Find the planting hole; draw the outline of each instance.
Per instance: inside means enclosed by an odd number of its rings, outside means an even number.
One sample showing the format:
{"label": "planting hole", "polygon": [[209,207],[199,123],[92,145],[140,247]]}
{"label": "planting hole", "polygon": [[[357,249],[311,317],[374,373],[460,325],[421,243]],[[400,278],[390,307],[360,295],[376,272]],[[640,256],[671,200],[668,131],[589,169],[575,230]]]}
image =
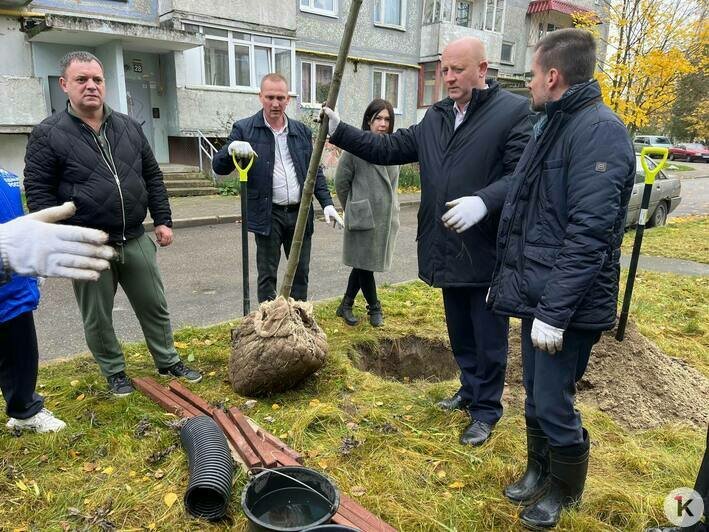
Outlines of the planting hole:
{"label": "planting hole", "polygon": [[413,336],[407,336],[402,338],[392,339],[385,339],[378,343],[364,343],[355,345],[350,355],[354,365],[361,370],[370,372],[384,378],[395,379],[400,381],[417,380],[439,381],[457,378],[459,370],[449,346],[442,341],[429,339]]}

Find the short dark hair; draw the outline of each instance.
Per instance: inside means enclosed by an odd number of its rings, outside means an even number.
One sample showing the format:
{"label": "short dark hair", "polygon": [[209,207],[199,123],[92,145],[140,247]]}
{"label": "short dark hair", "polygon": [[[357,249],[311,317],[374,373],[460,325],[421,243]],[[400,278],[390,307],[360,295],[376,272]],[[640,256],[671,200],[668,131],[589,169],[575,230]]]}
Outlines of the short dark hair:
{"label": "short dark hair", "polygon": [[100,65],[102,72],[104,69],[102,62],[92,53],[85,51],[72,51],[63,56],[59,63],[62,77],[66,75],[66,71],[72,62],[82,62],[86,63],[94,61]]}
{"label": "short dark hair", "polygon": [[556,68],[569,86],[589,81],[593,76],[596,64],[596,42],[591,32],[577,28],[568,28],[554,31],[548,34],[535,45],[534,51],[538,52],[537,61],[545,71]]}
{"label": "short dark hair", "polygon": [[380,111],[384,109],[388,110],[390,119],[388,133],[392,133],[394,128],[394,119],[395,121],[393,106],[389,101],[383,99],[375,98],[366,108],[363,116],[362,125],[362,129],[368,131],[371,129],[370,124],[372,120]]}

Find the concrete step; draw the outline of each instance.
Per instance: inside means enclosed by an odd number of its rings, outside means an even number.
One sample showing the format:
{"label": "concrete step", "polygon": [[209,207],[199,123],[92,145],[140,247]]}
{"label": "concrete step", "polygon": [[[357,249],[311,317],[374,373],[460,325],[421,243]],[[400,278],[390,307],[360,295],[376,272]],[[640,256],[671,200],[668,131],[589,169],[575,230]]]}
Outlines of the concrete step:
{"label": "concrete step", "polygon": [[205,179],[179,180],[165,179],[164,182],[167,189],[182,188],[186,188],[193,187],[198,188],[213,187],[213,183],[210,181]]}
{"label": "concrete step", "polygon": [[185,165],[168,163],[164,163],[159,165],[163,173],[178,173],[183,172],[190,173],[199,172],[199,167],[197,166]]}
{"label": "concrete step", "polygon": [[171,197],[202,196],[207,195],[218,195],[219,191],[217,188],[209,186],[211,187],[181,188],[171,188],[167,190],[168,196]]}
{"label": "concrete step", "polygon": [[203,173],[197,172],[176,172],[174,173],[163,173],[164,180],[186,180],[207,179]]}

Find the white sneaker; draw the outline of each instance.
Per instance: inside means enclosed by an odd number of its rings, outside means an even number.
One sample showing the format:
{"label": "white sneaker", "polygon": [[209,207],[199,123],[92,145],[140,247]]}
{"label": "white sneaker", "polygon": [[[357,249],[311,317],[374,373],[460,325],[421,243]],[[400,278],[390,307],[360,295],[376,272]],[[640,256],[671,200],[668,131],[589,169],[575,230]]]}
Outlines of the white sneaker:
{"label": "white sneaker", "polygon": [[44,408],[39,412],[28,419],[22,419],[10,418],[6,425],[9,430],[31,430],[39,433],[56,432],[65,428],[66,426],[65,422],[57,418],[48,409]]}

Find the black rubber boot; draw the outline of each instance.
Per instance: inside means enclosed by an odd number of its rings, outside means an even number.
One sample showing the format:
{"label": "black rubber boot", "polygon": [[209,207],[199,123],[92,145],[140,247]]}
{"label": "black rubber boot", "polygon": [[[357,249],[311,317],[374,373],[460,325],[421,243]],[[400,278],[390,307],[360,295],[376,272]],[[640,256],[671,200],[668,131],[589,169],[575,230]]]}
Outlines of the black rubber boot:
{"label": "black rubber boot", "polygon": [[554,527],[558,523],[562,509],[576,506],[580,501],[584,488],[588,469],[589,447],[588,433],[584,428],[584,443],[569,447],[550,447],[550,480],[549,485],[540,499],[525,508],[520,514],[520,519],[523,525],[534,530],[541,530]]}
{"label": "black rubber boot", "polygon": [[344,296],[341,301],[340,305],[337,309],[336,314],[338,317],[342,317],[346,324],[352,326],[356,325],[359,321],[357,317],[353,314],[353,309],[354,299],[347,296]]}
{"label": "black rubber boot", "polygon": [[527,439],[527,467],[522,477],[504,489],[504,495],[515,504],[529,505],[540,496],[548,485],[549,479],[550,461],[548,439],[542,430],[537,427],[533,427],[528,424],[526,429]]}
{"label": "black rubber boot", "polygon": [[378,300],[375,304],[367,306],[370,324],[375,327],[379,327],[383,325],[383,316],[381,304]]}

